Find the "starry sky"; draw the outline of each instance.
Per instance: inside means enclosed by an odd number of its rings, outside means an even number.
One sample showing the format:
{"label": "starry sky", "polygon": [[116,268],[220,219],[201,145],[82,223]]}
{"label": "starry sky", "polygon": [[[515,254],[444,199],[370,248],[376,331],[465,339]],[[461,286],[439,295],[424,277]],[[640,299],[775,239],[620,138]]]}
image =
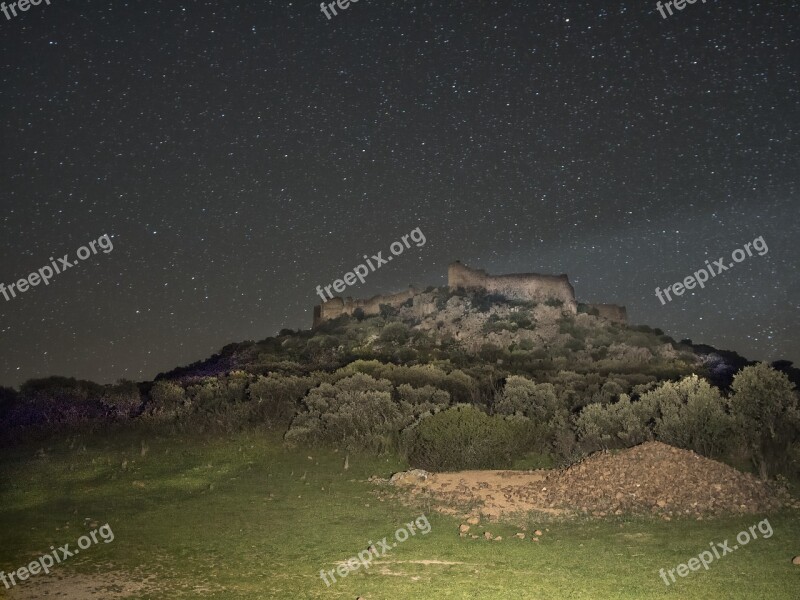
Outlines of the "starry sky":
{"label": "starry sky", "polygon": [[[593,1],[361,0],[328,21],[316,1],[51,0],[0,24],[0,280],[7,285],[106,233],[114,247],[9,300],[0,297],[0,385],[15,386],[29,378],[58,374],[109,382],[122,377],[137,380],[206,357],[228,343],[274,335],[280,328],[309,328],[318,285],[325,285],[418,226],[427,238],[349,290],[357,297],[446,282],[446,265],[454,259],[493,272],[568,273],[579,300],[627,304],[630,320],[762,360],[800,360],[797,202],[800,113],[797,3],[789,1],[708,0],[663,19],[651,0]],[[770,251],[748,258],[706,285],[662,306],[653,291],[671,284],[762,235]]]}

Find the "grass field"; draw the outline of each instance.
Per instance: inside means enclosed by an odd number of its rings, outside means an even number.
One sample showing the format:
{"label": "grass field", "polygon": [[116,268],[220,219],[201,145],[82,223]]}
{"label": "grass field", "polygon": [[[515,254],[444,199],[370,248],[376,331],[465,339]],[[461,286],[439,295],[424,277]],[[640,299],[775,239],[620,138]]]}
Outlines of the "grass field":
{"label": "grass field", "polygon": [[[787,599],[800,597],[800,568],[789,561],[800,552],[800,521],[797,511],[768,516],[775,535],[758,539],[667,587],[657,571],[672,568],[727,538],[733,547],[736,534],[763,519],[766,515],[695,522],[628,519],[540,523],[547,528],[539,544],[515,539],[513,526],[491,526],[494,533],[503,535],[503,542],[459,538],[459,520],[431,512],[426,506],[407,506],[394,499],[379,500],[367,476],[388,474],[406,467],[395,457],[349,456],[350,470],[343,470],[344,456],[331,450],[285,450],[277,437],[254,433],[223,437],[173,436],[128,432],[73,436],[5,451],[0,468],[0,569],[7,573],[27,564],[54,546],[71,545],[93,525],[109,523],[115,540],[97,544],[11,590],[0,587],[1,598],[64,597],[90,597],[77,591],[88,582],[101,592],[94,597],[116,598],[148,581],[129,597],[251,599],[278,598],[458,598],[517,599],[682,598]],[[327,588],[318,574],[365,549],[369,540],[392,539],[395,531],[425,511],[433,530],[410,537],[364,572],[362,568]]]}

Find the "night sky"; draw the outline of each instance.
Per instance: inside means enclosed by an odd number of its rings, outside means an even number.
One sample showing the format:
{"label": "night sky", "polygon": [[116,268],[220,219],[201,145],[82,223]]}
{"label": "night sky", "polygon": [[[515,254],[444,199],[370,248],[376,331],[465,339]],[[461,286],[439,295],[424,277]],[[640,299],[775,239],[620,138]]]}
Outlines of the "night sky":
{"label": "night sky", "polygon": [[[800,280],[797,269],[800,102],[797,2],[702,0],[663,20],[653,1],[583,2],[361,0],[328,21],[317,2],[51,0],[0,24],[0,281],[9,284],[106,233],[115,247],[9,300],[0,297],[0,384],[15,386],[29,378],[63,374],[107,383],[123,377],[138,380],[208,356],[229,342],[273,336],[280,328],[309,328],[318,285],[325,285],[418,226],[427,238],[425,246],[411,248],[347,292],[357,297],[446,282],[446,266],[452,259],[493,272],[568,273],[580,301],[625,303],[631,320],[758,359],[800,361]],[[762,235],[770,251],[747,259],[698,289],[662,306],[654,293],[732,251]]]}

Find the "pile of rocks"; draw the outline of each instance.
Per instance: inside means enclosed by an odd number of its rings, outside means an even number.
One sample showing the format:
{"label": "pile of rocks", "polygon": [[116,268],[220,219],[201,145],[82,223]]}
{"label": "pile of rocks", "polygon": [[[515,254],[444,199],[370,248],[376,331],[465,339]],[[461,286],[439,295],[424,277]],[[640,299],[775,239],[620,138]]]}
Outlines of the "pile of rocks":
{"label": "pile of rocks", "polygon": [[791,498],[786,492],[745,473],[687,450],[680,449],[658,442],[649,442],[617,453],[605,452],[595,453],[583,461],[564,470],[551,473],[531,491],[545,506],[567,508],[599,517],[614,514],[654,514],[669,518],[673,516],[688,516],[698,518],[709,515],[729,514],[764,513],[792,503]]}

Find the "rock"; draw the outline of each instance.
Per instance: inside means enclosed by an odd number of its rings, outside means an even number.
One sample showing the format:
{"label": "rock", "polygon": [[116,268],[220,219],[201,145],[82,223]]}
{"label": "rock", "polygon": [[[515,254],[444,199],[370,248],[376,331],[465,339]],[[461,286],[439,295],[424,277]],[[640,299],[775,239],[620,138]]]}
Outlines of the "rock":
{"label": "rock", "polygon": [[466,524],[461,524],[459,528],[459,532],[463,534],[467,533],[470,529],[470,526]]}
{"label": "rock", "polygon": [[489,540],[493,539],[493,535],[489,531],[485,531],[483,535],[485,539]]}
{"label": "rock", "polygon": [[795,566],[796,565],[800,566],[800,555],[793,557],[792,562]]}
{"label": "rock", "polygon": [[515,537],[522,540],[525,539],[525,533],[519,532],[515,534]]}
{"label": "rock", "polygon": [[480,517],[478,516],[471,516],[465,521],[470,525],[478,525],[480,522]]}
{"label": "rock", "polygon": [[390,479],[390,483],[397,484],[407,482],[414,482],[427,480],[429,474],[427,471],[420,469],[414,469],[409,471],[394,473]]}
{"label": "rock", "polygon": [[542,531],[537,529],[537,530],[534,531],[534,535],[537,536],[541,536],[543,535]]}
{"label": "rock", "polygon": [[493,541],[502,541],[502,536],[498,536],[494,538]]}

